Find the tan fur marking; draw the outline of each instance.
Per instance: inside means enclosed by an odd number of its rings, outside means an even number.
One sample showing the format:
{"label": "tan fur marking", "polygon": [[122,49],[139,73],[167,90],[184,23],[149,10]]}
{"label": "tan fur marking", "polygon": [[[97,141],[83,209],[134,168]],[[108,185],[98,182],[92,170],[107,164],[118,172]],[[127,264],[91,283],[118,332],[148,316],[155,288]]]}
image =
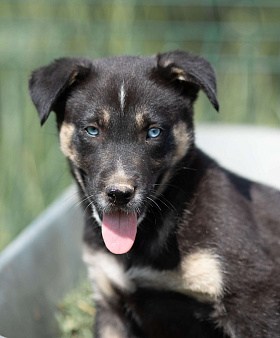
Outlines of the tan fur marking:
{"label": "tan fur marking", "polygon": [[190,254],[183,260],[182,265],[183,278],[186,282],[187,287],[194,292],[205,294],[208,294],[213,297],[217,298],[222,295],[223,289],[222,275],[219,257],[207,250],[200,250]]}
{"label": "tan fur marking", "polygon": [[75,82],[76,78],[79,73],[78,71],[75,71],[72,76],[69,80],[68,85],[70,86]]}
{"label": "tan fur marking", "polygon": [[218,257],[207,250],[200,250],[187,256],[183,261],[181,265],[178,269],[161,271],[155,270],[147,267],[143,268],[132,268],[127,272],[130,278],[136,282],[136,284],[146,287],[152,287],[158,289],[175,291],[189,295],[201,301],[211,302],[217,300],[222,295],[223,291],[222,274]]}
{"label": "tan fur marking", "polygon": [[108,110],[104,110],[103,113],[103,121],[105,125],[108,125],[110,121],[110,114]]}
{"label": "tan fur marking", "polygon": [[144,114],[142,112],[138,112],[136,115],[136,122],[140,130],[141,129],[144,127],[145,120],[144,119]]}
{"label": "tan fur marking", "polygon": [[174,165],[180,161],[186,154],[187,152],[190,139],[190,136],[187,131],[187,127],[185,123],[181,122],[177,123],[179,124],[176,124],[173,130],[173,133],[177,147],[176,150],[174,157],[173,155],[172,165]]}
{"label": "tan fur marking", "polygon": [[177,76],[173,79],[175,80],[178,79],[176,80],[186,81],[186,74],[182,69],[175,67],[173,67],[172,69],[173,73]]}
{"label": "tan fur marking", "polygon": [[71,143],[73,135],[75,130],[75,126],[72,124],[66,123],[64,122],[61,127],[59,135],[60,143],[60,147],[65,156],[69,158],[71,161],[76,162],[77,162],[77,154]]}

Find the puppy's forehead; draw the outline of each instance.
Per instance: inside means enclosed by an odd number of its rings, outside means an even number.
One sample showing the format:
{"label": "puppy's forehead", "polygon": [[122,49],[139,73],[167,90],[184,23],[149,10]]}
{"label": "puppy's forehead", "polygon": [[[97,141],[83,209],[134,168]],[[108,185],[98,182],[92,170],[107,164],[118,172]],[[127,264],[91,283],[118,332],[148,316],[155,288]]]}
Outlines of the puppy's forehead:
{"label": "puppy's forehead", "polygon": [[125,118],[134,117],[139,127],[144,126],[144,120],[156,111],[164,112],[169,110],[167,106],[174,105],[176,97],[170,90],[154,81],[151,77],[155,64],[155,59],[146,57],[119,57],[115,58],[103,59],[93,61],[93,67],[94,71],[89,81],[79,86],[76,93],[74,93],[69,106],[75,115],[80,114],[101,118],[104,123],[107,123],[114,118],[121,116]]}
{"label": "puppy's forehead", "polygon": [[93,77],[91,85],[96,87],[100,96],[100,99],[104,98],[107,102],[118,103],[122,103],[122,109],[126,100],[126,104],[133,103],[139,102],[143,96],[149,89],[151,80],[150,81],[150,76],[152,69],[151,65],[141,62],[137,59],[130,59],[129,57],[125,63],[126,58],[121,58],[108,62],[104,61],[100,64],[98,64],[96,77]]}
{"label": "puppy's forehead", "polygon": [[107,113],[111,110],[116,111],[124,111],[126,107],[140,103],[141,98],[145,97],[146,88],[149,81],[149,74],[152,69],[152,65],[143,61],[142,58],[134,57],[118,57],[116,58],[102,59],[93,61],[93,72],[90,78],[86,81],[79,84],[74,92],[70,101],[71,107],[72,108],[84,106],[92,106],[93,110],[106,109]]}

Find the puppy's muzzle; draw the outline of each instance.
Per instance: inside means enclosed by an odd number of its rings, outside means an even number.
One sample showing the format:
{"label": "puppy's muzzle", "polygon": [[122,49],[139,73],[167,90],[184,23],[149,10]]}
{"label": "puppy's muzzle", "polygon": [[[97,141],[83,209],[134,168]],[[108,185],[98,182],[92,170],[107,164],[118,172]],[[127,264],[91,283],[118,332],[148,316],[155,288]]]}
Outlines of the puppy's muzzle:
{"label": "puppy's muzzle", "polygon": [[115,184],[107,186],[105,190],[108,201],[113,204],[117,206],[123,206],[127,204],[131,201],[134,196],[135,192],[135,188],[133,186],[124,184]]}

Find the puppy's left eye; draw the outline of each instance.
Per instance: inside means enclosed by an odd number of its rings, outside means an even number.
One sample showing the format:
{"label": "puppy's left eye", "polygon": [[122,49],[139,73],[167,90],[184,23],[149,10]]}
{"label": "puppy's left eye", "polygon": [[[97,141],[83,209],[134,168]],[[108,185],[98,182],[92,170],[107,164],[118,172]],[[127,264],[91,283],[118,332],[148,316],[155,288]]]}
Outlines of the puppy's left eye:
{"label": "puppy's left eye", "polygon": [[99,131],[96,127],[90,126],[86,128],[85,127],[86,132],[91,136],[98,136],[99,132]]}
{"label": "puppy's left eye", "polygon": [[147,134],[147,137],[150,138],[156,138],[161,134],[161,130],[160,128],[156,128],[154,127],[150,129],[149,130]]}

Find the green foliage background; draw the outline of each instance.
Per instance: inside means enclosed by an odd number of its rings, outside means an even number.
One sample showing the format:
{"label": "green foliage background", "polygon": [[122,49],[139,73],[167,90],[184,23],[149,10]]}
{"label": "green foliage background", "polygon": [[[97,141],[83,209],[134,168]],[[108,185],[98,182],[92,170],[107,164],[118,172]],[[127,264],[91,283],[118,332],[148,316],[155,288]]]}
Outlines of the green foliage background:
{"label": "green foliage background", "polygon": [[197,104],[196,120],[202,122],[248,123],[280,126],[279,98],[280,48],[280,1],[274,0],[90,0],[0,0],[0,183],[0,249],[6,245],[60,193],[71,182],[64,159],[59,150],[53,115],[41,130],[36,113],[28,97],[27,82],[31,70],[62,56],[87,56],[93,58],[122,54],[151,54],[176,49],[184,49],[203,55],[213,63],[218,77],[218,92],[221,108],[220,113],[216,114],[203,95]]}

